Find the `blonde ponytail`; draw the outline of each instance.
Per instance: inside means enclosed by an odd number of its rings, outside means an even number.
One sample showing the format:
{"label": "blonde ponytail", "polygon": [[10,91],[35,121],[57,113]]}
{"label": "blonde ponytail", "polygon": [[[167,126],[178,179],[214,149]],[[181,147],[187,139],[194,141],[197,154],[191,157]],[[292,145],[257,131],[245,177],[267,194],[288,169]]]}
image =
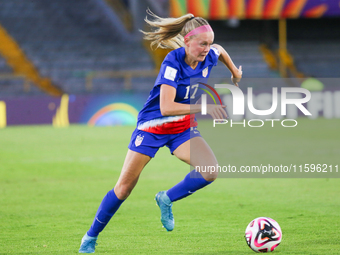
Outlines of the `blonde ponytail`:
{"label": "blonde ponytail", "polygon": [[198,17],[194,17],[194,15],[189,13],[178,18],[162,18],[152,13],[148,8],[147,13],[155,19],[151,21],[152,20],[145,18],[146,23],[152,27],[157,29],[155,31],[147,32],[140,30],[144,35],[144,39],[151,41],[150,47],[162,48],[175,49],[185,46],[184,41],[184,36],[192,30],[200,26],[207,25],[209,24],[205,19]]}

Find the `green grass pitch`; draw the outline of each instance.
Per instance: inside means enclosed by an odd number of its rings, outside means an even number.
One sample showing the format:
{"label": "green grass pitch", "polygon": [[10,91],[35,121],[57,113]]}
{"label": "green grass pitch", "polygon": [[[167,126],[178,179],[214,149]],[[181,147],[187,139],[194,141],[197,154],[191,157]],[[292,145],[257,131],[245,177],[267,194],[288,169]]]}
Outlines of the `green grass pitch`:
{"label": "green grass pitch", "polygon": [[[340,179],[333,178],[325,179],[310,178],[300,179],[221,178],[204,189],[185,199],[174,203],[173,210],[176,223],[174,231],[168,233],[161,227],[159,210],[154,200],[154,196],[158,191],[167,189],[183,179],[189,168],[169,153],[168,148],[163,148],[145,168],[135,189],[99,237],[96,253],[119,254],[255,254],[246,244],[244,237],[245,228],[252,219],[261,216],[271,217],[279,223],[283,232],[283,240],[273,254],[340,254]],[[93,128],[75,125],[68,128],[55,129],[49,126],[11,127],[0,129],[0,254],[74,254],[78,252],[81,238],[88,229],[101,200],[108,190],[112,189],[120,173],[133,127],[99,127]],[[313,160],[340,162],[340,145],[339,140],[340,120],[316,120],[300,119],[299,124],[306,132],[294,136],[291,132],[281,132],[279,136],[275,136],[276,128],[264,127],[253,137],[247,136],[248,147],[244,156],[248,162],[257,161],[261,155],[255,145],[267,137],[275,137],[275,143],[288,146],[287,140],[293,139],[293,149],[302,153],[289,154],[290,148],[286,148],[282,157],[288,158],[301,157],[305,148]],[[230,162],[237,164],[243,160],[240,155],[245,149],[243,143],[239,143],[243,136],[243,128],[232,129],[233,134],[230,138]]]}

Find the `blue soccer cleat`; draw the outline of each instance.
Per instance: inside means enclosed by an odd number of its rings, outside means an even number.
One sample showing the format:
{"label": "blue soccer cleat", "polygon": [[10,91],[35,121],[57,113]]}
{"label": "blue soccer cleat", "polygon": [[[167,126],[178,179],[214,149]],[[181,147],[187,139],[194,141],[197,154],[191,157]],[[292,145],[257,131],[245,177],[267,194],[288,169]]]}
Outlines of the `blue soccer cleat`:
{"label": "blue soccer cleat", "polygon": [[87,235],[87,232],[82,239],[79,251],[79,253],[93,253],[95,252],[95,248],[97,239],[97,237],[91,237]]}
{"label": "blue soccer cleat", "polygon": [[168,231],[172,231],[174,228],[174,220],[172,210],[172,203],[166,193],[166,191],[161,191],[157,193],[155,199],[161,211],[161,221],[163,225],[164,228]]}

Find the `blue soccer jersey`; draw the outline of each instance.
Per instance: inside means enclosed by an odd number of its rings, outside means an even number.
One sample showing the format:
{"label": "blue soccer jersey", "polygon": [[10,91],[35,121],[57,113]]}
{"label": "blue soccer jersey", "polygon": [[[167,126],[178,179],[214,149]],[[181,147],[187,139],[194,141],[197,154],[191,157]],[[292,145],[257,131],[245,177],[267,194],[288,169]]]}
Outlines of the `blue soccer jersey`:
{"label": "blue soccer jersey", "polygon": [[185,48],[182,47],[170,52],[165,58],[161,66],[158,76],[147,100],[138,116],[137,129],[156,134],[175,134],[183,132],[193,126],[198,126],[195,120],[194,114],[189,115],[171,116],[162,116],[160,109],[160,85],[165,84],[172,86],[176,89],[176,93],[175,102],[186,104],[190,104],[194,99],[198,100],[201,94],[197,84],[192,84],[191,79],[203,79],[209,77],[212,67],[217,65],[219,54],[218,50],[212,46],[204,61],[198,63],[197,67],[193,69],[184,61],[185,57]]}

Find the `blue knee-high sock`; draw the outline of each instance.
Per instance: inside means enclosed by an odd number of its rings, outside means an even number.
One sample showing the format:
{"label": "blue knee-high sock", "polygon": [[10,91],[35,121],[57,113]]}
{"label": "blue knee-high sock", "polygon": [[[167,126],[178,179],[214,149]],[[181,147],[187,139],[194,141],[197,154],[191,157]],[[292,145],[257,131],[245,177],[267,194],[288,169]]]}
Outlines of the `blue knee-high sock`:
{"label": "blue knee-high sock", "polygon": [[195,170],[194,170],[187,174],[183,180],[173,187],[169,189],[166,193],[172,202],[179,200],[185,197],[206,186],[212,182],[207,181],[203,178],[201,174]]}
{"label": "blue knee-high sock", "polygon": [[103,230],[117,210],[118,210],[120,206],[124,201],[117,198],[116,193],[115,195],[114,189],[111,189],[106,195],[103,199],[98,209],[95,217],[91,227],[88,232],[87,231],[88,236],[94,237],[98,236],[101,231]]}

